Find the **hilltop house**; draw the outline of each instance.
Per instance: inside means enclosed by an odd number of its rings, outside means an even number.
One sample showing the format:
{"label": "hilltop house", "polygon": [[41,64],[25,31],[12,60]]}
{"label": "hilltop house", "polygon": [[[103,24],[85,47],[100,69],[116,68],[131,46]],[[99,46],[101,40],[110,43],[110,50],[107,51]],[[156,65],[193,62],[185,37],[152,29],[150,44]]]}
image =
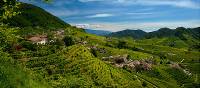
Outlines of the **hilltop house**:
{"label": "hilltop house", "polygon": [[36,36],[33,36],[27,39],[30,41],[35,44],[40,45],[38,44],[45,45],[48,41],[48,39],[46,35],[40,35]]}

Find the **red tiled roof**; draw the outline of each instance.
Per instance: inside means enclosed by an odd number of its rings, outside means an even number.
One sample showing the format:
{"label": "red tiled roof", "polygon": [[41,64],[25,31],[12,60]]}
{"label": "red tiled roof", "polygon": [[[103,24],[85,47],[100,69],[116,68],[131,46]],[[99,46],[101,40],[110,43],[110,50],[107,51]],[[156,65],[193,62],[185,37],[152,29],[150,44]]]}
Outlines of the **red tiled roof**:
{"label": "red tiled roof", "polygon": [[33,36],[28,38],[29,41],[35,42],[39,42],[45,39],[47,39],[47,36],[45,35],[40,35],[36,36]]}
{"label": "red tiled roof", "polygon": [[42,38],[38,37],[32,37],[28,39],[29,41],[36,42],[42,41]]}

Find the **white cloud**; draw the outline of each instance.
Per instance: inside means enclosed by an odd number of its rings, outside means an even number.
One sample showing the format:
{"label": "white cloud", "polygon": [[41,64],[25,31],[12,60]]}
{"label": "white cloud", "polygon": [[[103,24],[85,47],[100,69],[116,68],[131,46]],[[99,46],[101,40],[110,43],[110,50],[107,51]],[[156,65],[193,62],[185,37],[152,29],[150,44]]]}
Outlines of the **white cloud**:
{"label": "white cloud", "polygon": [[[128,29],[140,29],[145,31],[148,32],[154,31],[164,27],[173,28],[173,29],[179,27],[185,27],[189,28],[200,27],[200,20],[184,20],[182,21],[173,21],[173,22],[171,21],[167,22],[169,21],[159,22],[136,22],[138,23],[133,22],[119,23],[95,23],[87,24],[87,27],[84,28],[87,28],[97,30],[105,30],[114,32],[123,30]],[[76,24],[71,24],[74,25]]]}
{"label": "white cloud", "polygon": [[177,7],[191,8],[194,9],[200,9],[200,4],[193,2],[195,1],[189,0],[138,0],[134,3],[144,5],[165,5]]}
{"label": "white cloud", "polygon": [[111,14],[104,13],[102,14],[97,14],[89,16],[85,16],[88,18],[97,18],[110,17],[115,15]]}
{"label": "white cloud", "polygon": [[126,14],[133,15],[153,15],[155,13],[143,12],[131,12]]}
{"label": "white cloud", "polygon": [[57,6],[61,6],[65,5],[72,4],[72,1],[70,0],[51,0],[53,1],[52,5]]}
{"label": "white cloud", "polygon": [[122,5],[132,5],[136,4],[138,5],[153,6],[161,6],[165,5],[166,6],[181,7],[195,9],[200,9],[200,2],[191,0],[78,0],[81,2],[90,2],[99,1],[104,2],[109,4],[111,3]]}
{"label": "white cloud", "polygon": [[75,10],[70,10],[65,8],[62,8],[58,9],[47,9],[47,11],[53,14],[53,15],[61,17],[64,16],[66,17],[75,15],[79,14],[79,11]]}

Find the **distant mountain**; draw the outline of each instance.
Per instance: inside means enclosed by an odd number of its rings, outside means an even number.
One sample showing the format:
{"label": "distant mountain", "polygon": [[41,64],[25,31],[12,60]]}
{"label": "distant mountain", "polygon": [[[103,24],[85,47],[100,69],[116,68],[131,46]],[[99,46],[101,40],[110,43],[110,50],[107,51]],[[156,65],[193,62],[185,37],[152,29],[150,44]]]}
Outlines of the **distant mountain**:
{"label": "distant mountain", "polygon": [[196,27],[198,28],[193,28],[189,29],[191,34],[192,34],[193,37],[199,40],[200,40],[200,27]]}
{"label": "distant mountain", "polygon": [[89,29],[85,29],[85,32],[92,34],[98,35],[102,36],[107,35],[113,32],[102,30],[95,30]]}
{"label": "distant mountain", "polygon": [[[141,30],[125,30],[117,32],[112,33],[107,36],[114,37],[131,37],[135,39],[141,39],[147,43],[147,44],[151,42],[155,44],[160,45],[174,47],[180,48],[181,47],[189,47],[193,49],[197,49],[198,50],[200,46],[200,27],[194,28],[189,28],[179,27],[175,29],[164,28],[160,28],[159,30],[151,32],[148,33]],[[155,42],[152,42],[153,41]]]}
{"label": "distant mountain", "polygon": [[144,37],[148,38],[159,37],[159,38],[164,37],[171,37],[175,35],[175,31],[171,29],[167,28],[160,28],[160,29],[156,31],[150,32],[146,35]]}
{"label": "distant mountain", "polygon": [[131,30],[129,29],[121,31],[115,32],[112,33],[107,36],[118,37],[132,37],[136,39],[140,39],[145,38],[149,39],[152,38],[158,38],[171,37],[175,37],[179,38],[183,40],[187,39],[189,35],[192,38],[199,40],[200,36],[199,33],[200,35],[200,27],[194,28],[189,28],[179,27],[175,29],[165,28],[160,28],[159,30],[151,32],[148,33],[141,30]]}
{"label": "distant mountain", "polygon": [[147,33],[145,31],[139,30],[132,30],[128,29],[126,30],[115,32],[114,32],[108,35],[108,36],[117,37],[132,37],[136,39],[139,39],[144,38],[144,37]]}
{"label": "distant mountain", "polygon": [[200,27],[194,28],[189,28],[179,27],[175,29],[163,28],[162,28],[156,31],[152,32],[149,32],[146,36],[145,34],[145,38],[153,38],[158,37],[156,38],[171,37],[176,37],[181,39],[182,40],[188,40],[186,39],[191,38],[199,40],[200,36],[199,34],[200,32]]}
{"label": "distant mountain", "polygon": [[20,11],[22,13],[18,15],[11,18],[7,20],[4,20],[4,23],[8,23],[10,26],[23,27],[33,27],[38,26],[48,28],[61,28],[67,25],[69,25],[57,17],[55,16],[54,16],[48,12],[41,8],[30,4],[22,3],[21,3],[19,7],[21,8],[16,9],[16,11]]}

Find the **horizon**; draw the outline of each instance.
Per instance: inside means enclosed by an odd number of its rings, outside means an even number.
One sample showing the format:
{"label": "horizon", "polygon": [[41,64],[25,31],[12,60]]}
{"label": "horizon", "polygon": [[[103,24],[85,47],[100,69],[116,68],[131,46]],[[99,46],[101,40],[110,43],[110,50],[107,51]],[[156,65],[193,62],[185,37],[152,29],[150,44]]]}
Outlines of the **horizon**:
{"label": "horizon", "polygon": [[31,4],[38,6],[42,8],[66,22],[74,26],[81,25],[86,29],[101,30],[109,31],[113,32],[120,31],[128,29],[139,29],[148,32],[155,31],[161,28],[165,27],[169,28],[174,29],[178,27],[184,27],[189,28],[200,27],[200,1],[196,0],[141,0],[59,0],[55,0],[48,4],[44,3],[40,3],[42,2],[37,0],[32,1],[26,0],[19,0],[19,1]]}

